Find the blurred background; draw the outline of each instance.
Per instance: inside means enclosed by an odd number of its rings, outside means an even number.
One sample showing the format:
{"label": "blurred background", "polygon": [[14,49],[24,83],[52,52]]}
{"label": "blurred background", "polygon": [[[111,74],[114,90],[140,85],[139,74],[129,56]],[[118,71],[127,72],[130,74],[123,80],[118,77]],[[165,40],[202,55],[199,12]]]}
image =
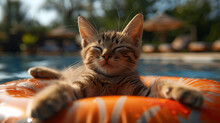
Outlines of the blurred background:
{"label": "blurred background", "polygon": [[206,78],[220,81],[220,4],[220,0],[0,0],[0,81],[5,82],[21,78],[26,78],[30,77],[27,72],[28,68],[36,66],[44,66],[62,69],[74,63],[81,62],[79,54],[80,48],[80,37],[78,31],[77,16],[81,15],[87,18],[97,30],[101,31],[114,30],[121,31],[134,16],[138,13],[144,14],[144,26],[142,46],[143,54],[139,63],[138,70],[141,75],[179,76],[185,77]]}
{"label": "blurred background", "polygon": [[219,41],[220,35],[220,0],[138,0],[36,0],[32,1],[28,0],[0,0],[0,52],[21,53],[33,54],[40,53],[53,53],[60,54],[68,52],[76,52],[80,49],[79,44],[79,39],[77,23],[77,15],[84,15],[99,31],[116,30],[121,31],[133,16],[138,13],[143,13],[144,17],[143,50],[145,52],[186,52],[191,51],[195,52],[208,51],[220,51]]}

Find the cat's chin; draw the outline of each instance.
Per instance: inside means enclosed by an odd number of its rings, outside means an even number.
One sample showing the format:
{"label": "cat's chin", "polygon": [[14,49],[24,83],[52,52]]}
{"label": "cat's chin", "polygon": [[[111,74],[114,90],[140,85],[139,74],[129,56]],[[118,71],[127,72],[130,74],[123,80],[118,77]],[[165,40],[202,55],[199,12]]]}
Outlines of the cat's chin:
{"label": "cat's chin", "polygon": [[114,65],[114,63],[110,60],[107,62],[104,60],[102,61],[98,64],[100,67],[102,69],[106,71],[109,71],[115,68]]}
{"label": "cat's chin", "polygon": [[115,71],[113,66],[109,64],[105,64],[101,66],[101,68],[102,72],[106,74],[107,75],[111,75],[115,73],[117,71]]}
{"label": "cat's chin", "polygon": [[120,73],[118,69],[119,68],[117,68],[110,64],[105,64],[101,66],[99,66],[99,73],[101,73],[107,76],[113,76],[121,74]]}
{"label": "cat's chin", "polygon": [[108,69],[106,70],[113,68],[113,66],[109,64],[105,64],[101,67],[104,69]]}

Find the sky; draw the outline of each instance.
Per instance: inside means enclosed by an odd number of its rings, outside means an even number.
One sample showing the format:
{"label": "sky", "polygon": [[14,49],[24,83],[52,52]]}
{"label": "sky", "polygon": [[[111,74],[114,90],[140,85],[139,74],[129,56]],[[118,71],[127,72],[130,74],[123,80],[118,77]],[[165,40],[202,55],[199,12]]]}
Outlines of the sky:
{"label": "sky", "polygon": [[[54,10],[45,10],[41,9],[43,4],[44,4],[45,0],[14,0],[15,1],[21,1],[22,3],[22,9],[25,11],[27,11],[27,13],[26,17],[32,19],[39,21],[42,25],[48,25],[59,16],[57,14]],[[101,9],[101,4],[100,2],[96,2],[95,1],[94,6],[97,11],[97,14],[100,15],[104,14],[102,13],[104,12],[100,11]],[[2,8],[1,4],[3,4],[7,1],[5,0],[0,0],[0,21],[2,21],[3,12],[3,8]],[[12,0],[10,0],[12,1],[14,1]]]}
{"label": "sky", "polygon": [[56,12],[51,10],[49,12],[48,10],[44,10],[40,9],[44,3],[46,1],[44,0],[20,0],[23,4],[22,8],[25,9],[27,8],[28,12],[27,11],[27,16],[28,18],[32,18],[38,20],[41,24],[46,25],[47,25],[57,17],[57,16]]}
{"label": "sky", "polygon": [[[31,18],[38,21],[43,25],[49,25],[51,22],[52,21],[57,18],[57,16],[56,12],[52,10],[48,11],[49,10],[44,10],[40,9],[44,3],[46,1],[44,0],[17,0],[22,2],[22,9],[25,11],[27,11],[27,16],[25,17],[30,18]],[[3,9],[0,5],[0,21],[2,21],[3,11]],[[3,4],[7,1],[5,0],[1,0],[0,4]]]}

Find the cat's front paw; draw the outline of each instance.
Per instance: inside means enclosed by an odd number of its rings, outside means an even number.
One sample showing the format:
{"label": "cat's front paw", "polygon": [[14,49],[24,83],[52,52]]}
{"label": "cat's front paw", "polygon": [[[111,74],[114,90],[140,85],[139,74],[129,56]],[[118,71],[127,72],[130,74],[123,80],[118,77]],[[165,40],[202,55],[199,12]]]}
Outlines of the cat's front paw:
{"label": "cat's front paw", "polygon": [[37,78],[46,78],[53,79],[57,79],[61,78],[61,74],[57,71],[53,69],[45,67],[33,67],[29,69],[28,72],[32,77]]}
{"label": "cat's front paw", "polygon": [[183,86],[174,86],[170,85],[172,86],[168,86],[165,88],[163,88],[163,93],[165,96],[167,98],[179,101],[181,103],[193,108],[197,108],[202,107],[204,99],[203,100],[203,96],[201,92],[200,91],[193,88],[191,88]]}
{"label": "cat's front paw", "polygon": [[68,89],[64,90],[60,89],[63,87],[59,88],[58,89],[56,85],[51,85],[43,90],[38,94],[29,102],[27,110],[27,116],[30,117],[40,119],[40,120],[49,118],[57,112],[61,110],[63,106],[71,101],[72,101],[72,99],[70,95],[69,95],[67,91]]}

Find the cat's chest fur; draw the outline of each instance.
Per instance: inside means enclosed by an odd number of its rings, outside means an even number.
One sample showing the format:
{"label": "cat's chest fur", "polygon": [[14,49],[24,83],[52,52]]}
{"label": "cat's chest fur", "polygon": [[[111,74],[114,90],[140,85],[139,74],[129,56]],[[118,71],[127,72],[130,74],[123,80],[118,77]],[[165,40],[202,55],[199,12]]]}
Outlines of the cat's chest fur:
{"label": "cat's chest fur", "polygon": [[98,85],[89,85],[91,86],[87,89],[86,96],[88,97],[97,96],[101,96],[116,95],[127,95],[129,92],[129,90],[126,90],[124,86],[119,87],[121,86],[119,84],[105,83],[101,83]]}
{"label": "cat's chest fur", "polygon": [[125,76],[115,77],[117,78],[112,78],[106,77],[108,78],[103,77],[99,77],[95,76],[91,77],[91,76],[87,78],[90,79],[88,83],[87,82],[87,86],[88,84],[86,94],[87,97],[98,96],[118,95],[132,95],[134,91],[135,88],[136,87],[129,83],[131,80],[132,82],[131,78]]}
{"label": "cat's chest fur", "polygon": [[68,82],[73,83],[71,82],[79,81],[83,82],[85,92],[84,92],[86,97],[100,96],[115,95],[133,95],[134,90],[136,87],[137,86],[142,85],[142,84],[139,79],[139,77],[136,73],[124,74],[120,76],[114,77],[107,77],[91,71],[88,71],[84,66],[80,66],[80,67],[72,69],[68,69],[62,73],[64,73],[64,76]]}

